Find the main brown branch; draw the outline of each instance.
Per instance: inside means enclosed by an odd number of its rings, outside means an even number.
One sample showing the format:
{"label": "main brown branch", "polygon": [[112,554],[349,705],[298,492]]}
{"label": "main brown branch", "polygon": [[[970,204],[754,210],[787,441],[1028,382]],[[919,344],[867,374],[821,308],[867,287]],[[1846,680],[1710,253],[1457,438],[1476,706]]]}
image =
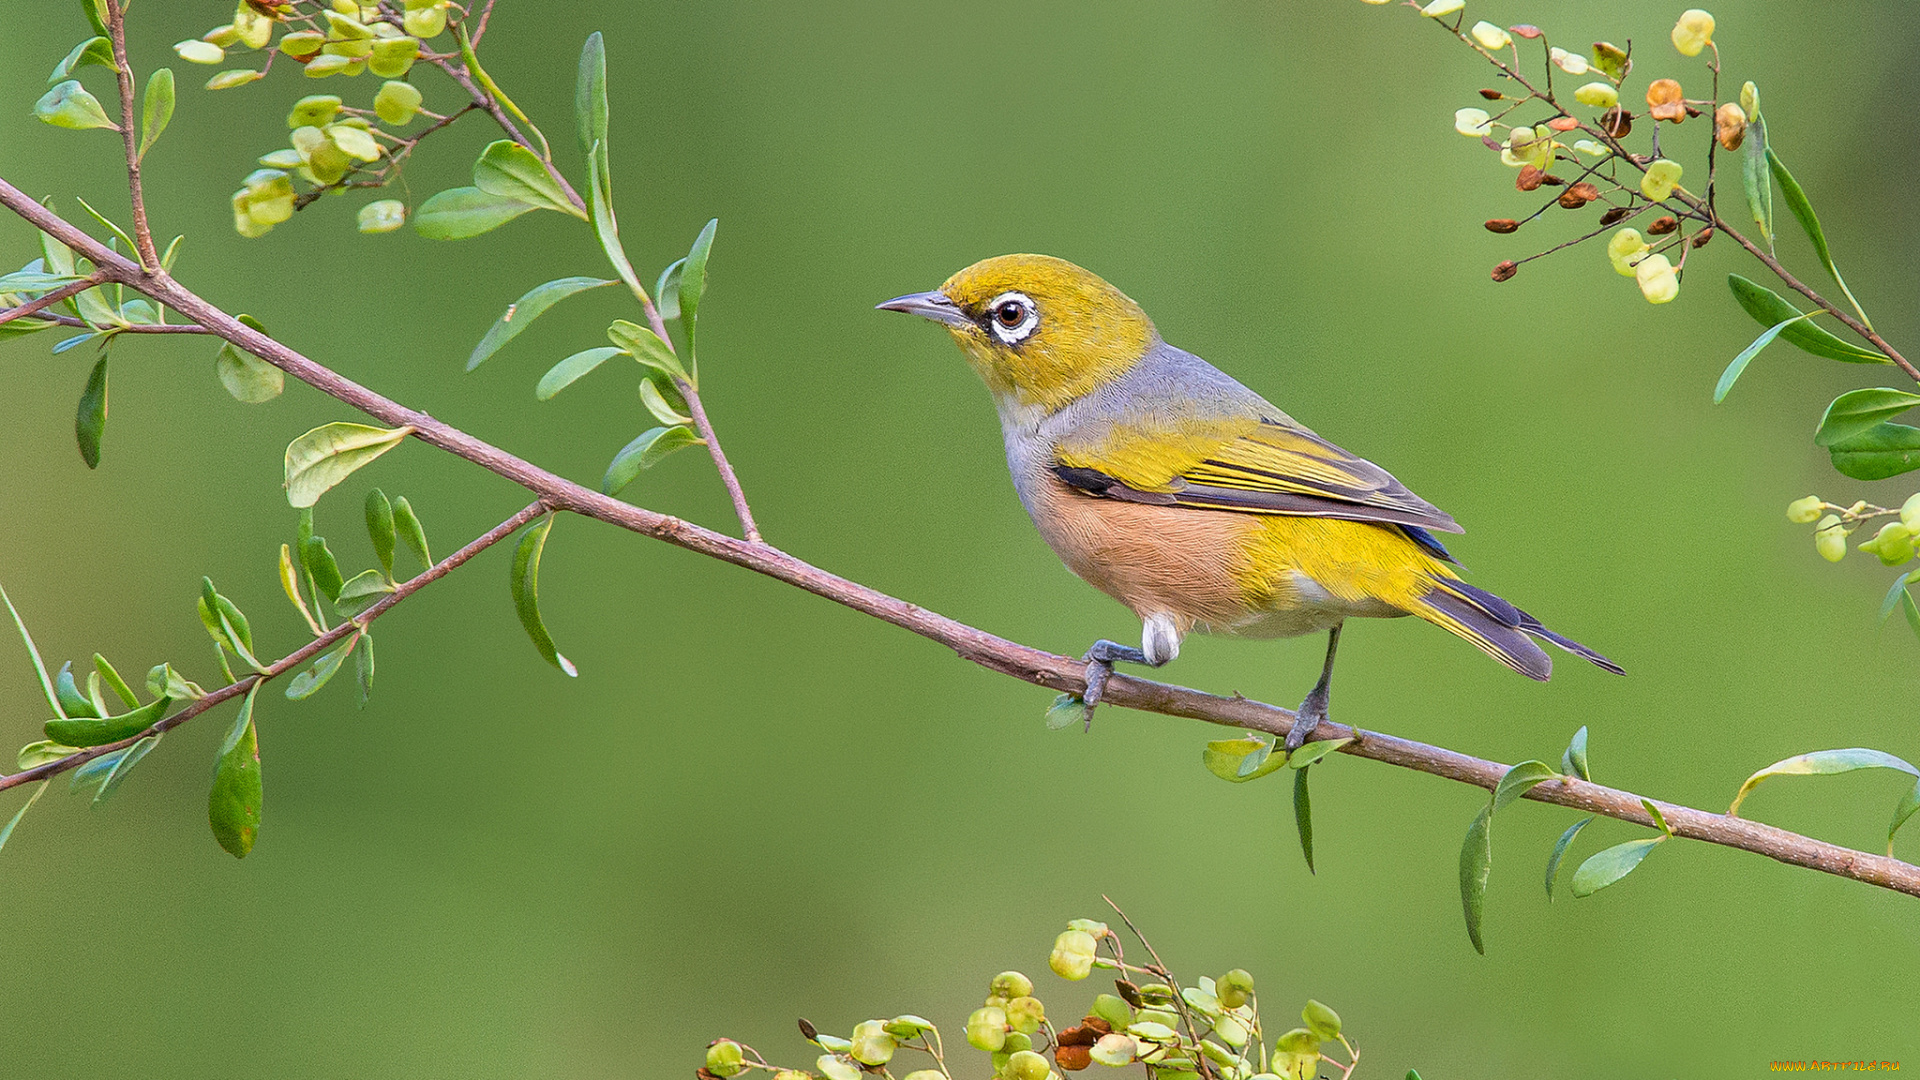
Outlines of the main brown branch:
{"label": "main brown branch", "polygon": [[[162,273],[148,274],[0,178],[0,203],[95,264],[111,280],[134,287],[230,342],[326,394],[390,426],[412,426],[416,438],[510,480],[536,495],[540,505],[589,517],[766,575],[939,643],[979,666],[1064,693],[1085,692],[1085,665],[1080,661],[1007,640],[814,566],[770,545],[737,539],[676,518],[621,502],[551,473],[426,414],[392,401],[242,323]],[[1781,861],[1920,897],[1920,868],[1887,856],[1845,848],[1764,824],[1659,801],[1655,803],[1676,835],[1757,853]],[[1107,686],[1105,700],[1110,704],[1278,736],[1289,733],[1297,718],[1291,710],[1239,697],[1225,697],[1118,673]],[[1340,752],[1488,789],[1494,788],[1508,769],[1506,765],[1435,746],[1324,722],[1321,735],[1354,738]],[[1527,798],[1653,827],[1654,823],[1637,794],[1563,776],[1530,789]],[[0,780],[0,789],[54,774],[70,758]]]}

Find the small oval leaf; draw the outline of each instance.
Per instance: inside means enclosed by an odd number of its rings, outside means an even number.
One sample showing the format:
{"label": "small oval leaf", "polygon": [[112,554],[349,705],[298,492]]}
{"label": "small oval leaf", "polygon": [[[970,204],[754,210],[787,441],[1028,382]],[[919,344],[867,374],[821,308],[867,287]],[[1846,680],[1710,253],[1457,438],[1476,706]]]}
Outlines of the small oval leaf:
{"label": "small oval leaf", "polygon": [[510,587],[515,608],[527,633],[542,657],[569,676],[577,678],[577,668],[558,651],[544,624],[538,605],[538,577],[540,560],[555,517],[551,512],[527,528],[517,548],[511,569]]}
{"label": "small oval leaf", "polygon": [[76,439],[82,459],[90,469],[97,468],[100,461],[101,444],[107,419],[108,401],[108,383],[107,358],[103,355],[94,366],[78,404],[76,416]]}
{"label": "small oval leaf", "polygon": [[1589,816],[1576,822],[1565,831],[1555,843],[1546,866],[1545,885],[1548,897],[1552,899],[1558,869],[1566,851],[1582,829],[1594,821],[1595,817]]}
{"label": "small oval leaf", "polygon": [[611,462],[602,482],[602,493],[615,495],[633,481],[643,469],[649,468],[668,455],[687,446],[704,445],[704,441],[688,427],[657,427],[644,432],[619,452]]}
{"label": "small oval leaf", "polygon": [[413,223],[417,233],[424,238],[440,240],[461,240],[486,233],[536,208],[527,203],[485,192],[476,187],[461,187],[440,192],[431,197],[415,211]]}
{"label": "small oval leaf", "polygon": [[540,380],[535,391],[537,400],[545,401],[550,399],[573,382],[595,369],[611,357],[621,355],[625,350],[615,346],[603,346],[577,352],[554,365]]}
{"label": "small oval leaf", "polygon": [[396,446],[415,430],[411,426],[389,429],[336,421],[311,430],[290,443],[285,454],[285,485],[289,503],[296,508],[312,507],[324,492]]}
{"label": "small oval leaf", "polygon": [[1576,898],[1586,897],[1619,881],[1633,871],[1648,854],[1667,838],[1663,835],[1658,837],[1629,841],[1604,850],[1588,858],[1575,872],[1569,889]]}
{"label": "small oval leaf", "polygon": [[559,301],[583,291],[616,283],[610,280],[587,277],[570,277],[546,282],[530,290],[508,307],[506,311],[488,330],[469,357],[465,370],[473,370],[526,328],[533,321]]}
{"label": "small oval leaf", "polygon": [[[175,84],[173,72],[168,67],[157,68],[149,77],[143,95],[141,130],[138,156],[142,158],[169,124],[175,108]],[[260,73],[249,73],[257,79]]]}
{"label": "small oval leaf", "polygon": [[244,858],[253,848],[261,818],[262,798],[262,778],[253,708],[259,685],[257,681],[244,698],[238,718],[220,748],[213,782],[209,795],[209,822],[219,846],[237,858]]}

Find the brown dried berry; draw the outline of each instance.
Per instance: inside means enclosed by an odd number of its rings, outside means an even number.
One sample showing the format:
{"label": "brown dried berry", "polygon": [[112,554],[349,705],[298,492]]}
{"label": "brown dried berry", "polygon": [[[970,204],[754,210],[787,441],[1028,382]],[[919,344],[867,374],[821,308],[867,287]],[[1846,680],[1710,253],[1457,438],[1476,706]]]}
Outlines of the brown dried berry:
{"label": "brown dried berry", "polygon": [[1505,97],[1501,91],[1493,89],[1482,89],[1477,92],[1486,100],[1501,100]]}
{"label": "brown dried berry", "polygon": [[1658,79],[1649,84],[1646,93],[1646,100],[1649,107],[1649,115],[1655,119],[1678,123],[1685,119],[1687,111],[1682,101],[1683,93],[1680,82],[1672,79]]}
{"label": "brown dried berry", "polygon": [[1090,1046],[1098,1041],[1099,1035],[1090,1028],[1084,1025],[1078,1025],[1060,1030],[1056,1041],[1058,1046]]}
{"label": "brown dried berry", "polygon": [[1661,216],[1650,223],[1647,227],[1647,234],[1652,235],[1663,235],[1674,232],[1678,227],[1677,219],[1672,216]]}
{"label": "brown dried berry", "polygon": [[1631,133],[1633,114],[1616,105],[1604,113],[1600,121],[1603,132],[1610,137],[1616,139],[1624,138]]}
{"label": "brown dried berry", "polygon": [[1691,238],[1690,242],[1693,248],[1697,248],[1704,247],[1710,240],[1715,231],[1711,227],[1703,230]]}
{"label": "brown dried berry", "polygon": [[1494,282],[1503,282],[1512,278],[1517,272],[1517,263],[1509,260],[1500,263],[1493,270],[1491,276]]}
{"label": "brown dried berry", "polygon": [[1562,178],[1553,174],[1544,174],[1541,179],[1542,184],[1549,186],[1564,186],[1567,182]]}
{"label": "brown dried berry", "polygon": [[1546,175],[1540,169],[1531,165],[1525,165],[1520,170],[1516,179],[1516,187],[1522,191],[1531,191],[1540,187]]}
{"label": "brown dried berry", "polygon": [[1729,102],[1720,106],[1715,115],[1716,127],[1716,139],[1722,147],[1730,151],[1739,149],[1743,142],[1748,123],[1748,119],[1740,104]]}
{"label": "brown dried berry", "polygon": [[1113,1029],[1110,1023],[1105,1019],[1094,1016],[1088,1016],[1082,1021],[1082,1026],[1101,1036],[1111,1033]]}
{"label": "brown dried berry", "polygon": [[1579,126],[1579,122],[1576,118],[1569,116],[1561,116],[1549,121],[1548,125],[1551,129],[1562,132],[1574,130]]}
{"label": "brown dried berry", "polygon": [[1055,1062],[1062,1071],[1079,1071],[1088,1068],[1091,1063],[1090,1047],[1083,1045],[1061,1045],[1055,1048]]}
{"label": "brown dried berry", "polygon": [[1118,995],[1132,1007],[1138,1009],[1144,1007],[1144,1001],[1137,986],[1126,979],[1116,979],[1114,983]]}
{"label": "brown dried berry", "polygon": [[1629,208],[1623,207],[1613,207],[1606,211],[1599,220],[1602,227],[1610,226],[1627,217],[1631,212]]}
{"label": "brown dried berry", "polygon": [[818,1033],[817,1028],[804,1018],[798,1019],[798,1025],[803,1037],[810,1041],[816,1040]]}
{"label": "brown dried berry", "polygon": [[696,1074],[697,1080],[721,1080],[721,1078],[703,1066],[696,1070]]}
{"label": "brown dried berry", "polygon": [[1560,206],[1567,209],[1577,209],[1598,198],[1598,191],[1593,185],[1585,182],[1581,182],[1572,185],[1561,195],[1558,201]]}
{"label": "brown dried berry", "polygon": [[1697,107],[1690,105],[1684,105],[1686,116],[1696,118],[1702,115],[1701,111]]}
{"label": "brown dried berry", "polygon": [[1484,223],[1484,227],[1491,232],[1499,234],[1512,233],[1518,229],[1520,222],[1514,219],[1490,219]]}

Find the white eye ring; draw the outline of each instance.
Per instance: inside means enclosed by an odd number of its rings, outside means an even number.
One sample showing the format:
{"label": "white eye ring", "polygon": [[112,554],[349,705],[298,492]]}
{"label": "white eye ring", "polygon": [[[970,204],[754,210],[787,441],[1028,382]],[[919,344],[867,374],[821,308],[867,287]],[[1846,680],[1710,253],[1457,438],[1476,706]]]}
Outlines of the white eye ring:
{"label": "white eye ring", "polygon": [[[1007,345],[1017,345],[1027,339],[1036,329],[1038,321],[1037,307],[1029,297],[1017,291],[1010,291],[995,297],[987,306],[987,322],[994,336]],[[1003,313],[1018,313],[1020,317],[1011,326],[1002,319]]]}

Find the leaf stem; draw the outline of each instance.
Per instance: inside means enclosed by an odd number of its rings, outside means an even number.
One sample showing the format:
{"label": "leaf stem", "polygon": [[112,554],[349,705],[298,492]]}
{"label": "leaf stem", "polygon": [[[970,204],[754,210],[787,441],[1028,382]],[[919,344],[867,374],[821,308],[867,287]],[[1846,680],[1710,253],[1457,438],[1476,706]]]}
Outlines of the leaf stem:
{"label": "leaf stem", "polygon": [[145,206],[138,144],[140,124],[134,109],[133,77],[125,46],[124,15],[127,0],[105,0],[103,6],[110,35],[112,54],[115,62],[120,101],[120,128],[123,139],[132,211],[132,221],[139,262],[147,274],[160,273],[160,260],[154,244]]}
{"label": "leaf stem", "polygon": [[106,278],[102,272],[97,271],[85,279],[67,284],[40,297],[10,309],[0,310],[0,326],[19,318],[33,315],[52,305],[102,283]]}

